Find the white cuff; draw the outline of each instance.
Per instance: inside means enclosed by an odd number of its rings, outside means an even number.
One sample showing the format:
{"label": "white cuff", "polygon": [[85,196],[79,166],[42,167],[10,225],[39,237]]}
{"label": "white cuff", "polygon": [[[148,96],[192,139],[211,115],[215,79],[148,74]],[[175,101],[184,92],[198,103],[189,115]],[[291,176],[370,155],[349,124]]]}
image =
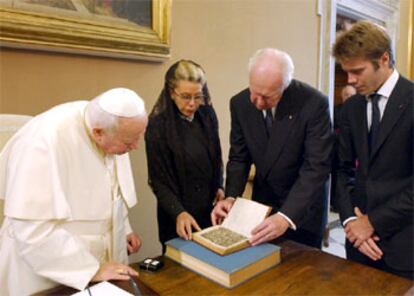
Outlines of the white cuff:
{"label": "white cuff", "polygon": [[285,218],[288,222],[291,229],[296,230],[297,228],[295,224],[290,218],[281,212],[280,211],[276,213],[278,214]]}
{"label": "white cuff", "polygon": [[345,227],[348,222],[355,220],[357,220],[357,217],[355,216],[354,216],[347,218],[343,223],[343,227]]}

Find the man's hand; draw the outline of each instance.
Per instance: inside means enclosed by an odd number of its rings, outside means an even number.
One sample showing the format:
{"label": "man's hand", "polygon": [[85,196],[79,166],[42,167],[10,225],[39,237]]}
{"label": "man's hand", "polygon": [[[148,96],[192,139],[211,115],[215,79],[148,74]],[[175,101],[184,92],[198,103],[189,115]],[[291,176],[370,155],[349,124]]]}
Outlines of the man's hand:
{"label": "man's hand", "polygon": [[345,226],[345,231],[347,239],[352,243],[353,243],[355,248],[358,248],[359,251],[374,261],[376,261],[382,258],[383,254],[382,250],[378,246],[376,242],[381,239],[376,235],[374,235],[375,230],[369,220],[367,215],[362,214],[362,213],[358,207],[354,207],[354,212],[358,219],[348,222]]}
{"label": "man's hand", "polygon": [[358,219],[350,221],[346,224],[345,229],[346,236],[349,241],[353,244],[355,248],[359,248],[364,241],[371,237],[374,233],[374,229],[372,225],[369,220],[367,215],[362,214],[358,207],[355,207],[354,211]]}
{"label": "man's hand", "polygon": [[211,214],[211,220],[213,225],[216,225],[221,224],[225,217],[227,217],[227,216],[235,201],[235,198],[231,197],[229,197],[225,199],[218,202],[215,206]]}
{"label": "man's hand", "polygon": [[252,237],[249,242],[254,246],[264,242],[266,242],[277,238],[284,234],[289,227],[289,222],[282,216],[276,213],[266,219],[256,227],[252,231]]}
{"label": "man's hand", "polygon": [[128,254],[132,254],[138,252],[142,244],[140,237],[135,233],[133,232],[127,235],[127,244]]}
{"label": "man's hand", "polygon": [[370,258],[374,261],[376,261],[382,258],[383,254],[383,253],[380,248],[379,248],[375,242],[375,241],[379,241],[379,237],[375,235],[373,237],[368,239],[361,244],[358,249],[359,251]]}
{"label": "man's hand", "polygon": [[176,222],[176,230],[178,235],[182,238],[186,240],[191,240],[192,238],[192,228],[196,229],[197,231],[201,231],[201,229],[194,218],[189,213],[184,211],[180,213],[177,217]]}
{"label": "man's hand", "polygon": [[111,280],[129,280],[131,275],[132,276],[138,276],[138,274],[135,270],[128,266],[123,264],[111,262],[107,263],[105,263],[101,265],[99,269],[95,275],[91,280],[91,282],[95,282]]}
{"label": "man's hand", "polygon": [[215,197],[213,201],[213,206],[215,206],[219,201],[224,200],[225,197],[223,189],[219,188],[216,193]]}

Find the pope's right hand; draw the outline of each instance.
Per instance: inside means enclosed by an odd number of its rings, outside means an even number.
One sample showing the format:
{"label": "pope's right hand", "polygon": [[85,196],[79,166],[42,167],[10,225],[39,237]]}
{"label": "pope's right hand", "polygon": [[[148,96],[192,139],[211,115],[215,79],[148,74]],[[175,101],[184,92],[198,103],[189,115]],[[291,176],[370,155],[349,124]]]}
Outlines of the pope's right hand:
{"label": "pope's right hand", "polygon": [[222,223],[223,221],[227,216],[235,201],[235,198],[231,197],[228,197],[223,200],[219,201],[215,206],[211,214],[211,220],[213,225],[217,225]]}
{"label": "pope's right hand", "polygon": [[138,276],[138,272],[135,271],[135,270],[128,266],[120,263],[108,262],[110,263],[105,263],[101,265],[99,269],[95,275],[91,280],[91,282],[96,282],[112,280],[129,280],[131,275],[132,276]]}

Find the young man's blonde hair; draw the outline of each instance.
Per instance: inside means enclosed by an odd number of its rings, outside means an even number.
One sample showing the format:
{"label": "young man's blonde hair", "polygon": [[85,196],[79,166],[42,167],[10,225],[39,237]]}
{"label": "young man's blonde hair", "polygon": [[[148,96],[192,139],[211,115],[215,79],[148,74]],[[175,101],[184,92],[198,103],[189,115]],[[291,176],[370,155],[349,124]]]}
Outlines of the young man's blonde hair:
{"label": "young man's blonde hair", "polygon": [[359,21],[352,26],[350,30],[342,32],[337,37],[333,49],[333,55],[337,62],[345,61],[351,58],[363,58],[371,61],[376,69],[379,67],[378,61],[385,52],[387,52],[389,56],[389,66],[390,68],[394,66],[394,59],[392,49],[392,45],[390,37],[382,27],[369,21]]}

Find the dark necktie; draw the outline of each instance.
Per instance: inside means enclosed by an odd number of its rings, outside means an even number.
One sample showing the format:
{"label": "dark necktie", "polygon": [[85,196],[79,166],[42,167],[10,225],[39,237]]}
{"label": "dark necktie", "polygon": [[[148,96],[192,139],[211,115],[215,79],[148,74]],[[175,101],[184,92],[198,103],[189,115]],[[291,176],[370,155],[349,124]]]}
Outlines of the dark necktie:
{"label": "dark necktie", "polygon": [[369,143],[370,153],[375,143],[376,138],[378,134],[380,123],[380,112],[378,104],[378,102],[381,96],[379,94],[375,93],[371,95],[370,96],[371,100],[372,112],[372,119],[371,126],[369,134]]}
{"label": "dark necktie", "polygon": [[267,109],[266,111],[265,122],[267,134],[270,138],[270,132],[272,127],[273,121],[273,117],[271,109]]}

